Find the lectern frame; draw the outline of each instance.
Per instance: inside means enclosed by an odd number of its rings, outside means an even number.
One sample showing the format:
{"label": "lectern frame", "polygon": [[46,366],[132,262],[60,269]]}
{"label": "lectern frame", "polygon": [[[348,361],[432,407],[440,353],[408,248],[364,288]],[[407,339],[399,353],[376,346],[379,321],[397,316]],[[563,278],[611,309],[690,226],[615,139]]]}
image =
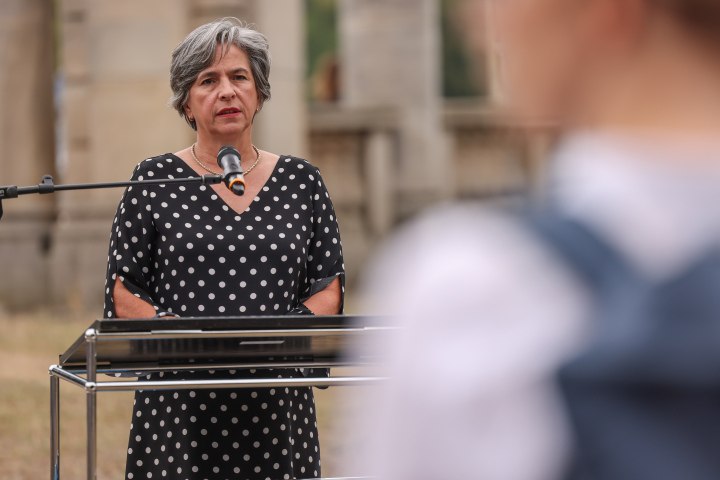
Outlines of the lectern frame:
{"label": "lectern frame", "polygon": [[95,480],[97,467],[97,392],[226,388],[262,388],[300,386],[321,387],[376,384],[386,379],[373,376],[352,376],[307,378],[273,378],[190,380],[176,380],[98,381],[98,373],[128,375],[142,377],[151,372],[187,370],[208,370],[290,368],[327,368],[343,366],[378,365],[382,355],[372,353],[372,348],[362,348],[368,355],[348,363],[344,353],[363,344],[369,346],[394,329],[378,317],[335,316],[224,317],[117,320],[96,320],[60,358],[59,364],[50,366],[51,480],[60,480],[60,379],[82,388],[86,391],[87,451],[87,480]]}

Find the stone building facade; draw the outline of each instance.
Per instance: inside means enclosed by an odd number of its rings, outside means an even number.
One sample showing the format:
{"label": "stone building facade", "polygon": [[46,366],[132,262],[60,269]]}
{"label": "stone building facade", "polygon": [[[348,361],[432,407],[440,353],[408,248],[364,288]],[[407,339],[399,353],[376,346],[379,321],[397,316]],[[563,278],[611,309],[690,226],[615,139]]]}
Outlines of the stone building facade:
{"label": "stone building facade", "polygon": [[[307,157],[320,168],[336,205],[345,249],[350,285],[375,247],[397,223],[439,200],[461,197],[494,197],[525,190],[539,174],[547,136],[523,134],[498,117],[486,102],[445,103],[441,97],[438,0],[337,0],[343,98],[335,104],[309,106],[305,98],[305,8],[301,0],[53,0],[3,0],[0,4],[0,146],[0,184],[36,185],[44,173],[56,173],[57,184],[125,180],[137,162],[147,157],[184,148],[193,142],[193,133],[166,104],[170,95],[168,73],[171,50],[194,26],[225,16],[234,16],[255,24],[271,40],[273,97],[255,121],[254,142],[266,150]],[[48,303],[95,309],[101,302],[110,225],[121,191],[110,189],[55,194],[4,201],[5,216],[0,223],[0,261],[6,274],[0,277],[0,303],[13,309]],[[53,50],[60,61],[61,82],[55,79],[56,96],[53,109]]]}

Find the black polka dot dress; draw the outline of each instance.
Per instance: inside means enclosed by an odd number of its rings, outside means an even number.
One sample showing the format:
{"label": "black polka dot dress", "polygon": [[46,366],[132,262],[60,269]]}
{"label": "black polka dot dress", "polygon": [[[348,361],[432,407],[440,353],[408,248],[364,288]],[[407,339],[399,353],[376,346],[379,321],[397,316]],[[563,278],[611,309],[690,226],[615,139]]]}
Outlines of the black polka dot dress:
{"label": "black polka dot dress", "polygon": [[[245,212],[235,212],[208,185],[129,186],[121,200],[113,225],[109,252],[104,317],[115,317],[112,292],[117,277],[130,292],[154,306],[157,312],[188,316],[221,316],[279,315],[302,310],[302,301],[325,288],[338,276],[344,284],[344,268],[340,238],[332,202],[316,167],[303,160],[283,155],[268,181]],[[128,448],[126,479],[277,479],[320,477],[320,458],[315,409],[312,387],[265,389],[207,389],[168,391],[140,391],[136,393]],[[150,379],[249,378],[268,375],[296,379],[314,372],[299,369],[240,370],[151,373]],[[134,171],[132,179],[191,177],[198,175],[176,155],[168,154],[142,161]]]}

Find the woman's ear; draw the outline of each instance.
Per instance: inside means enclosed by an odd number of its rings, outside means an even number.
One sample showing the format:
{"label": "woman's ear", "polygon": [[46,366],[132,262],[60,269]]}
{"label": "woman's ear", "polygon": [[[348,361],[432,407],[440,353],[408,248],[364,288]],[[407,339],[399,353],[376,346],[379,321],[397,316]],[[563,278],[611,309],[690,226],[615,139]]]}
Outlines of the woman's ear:
{"label": "woman's ear", "polygon": [[192,121],[194,121],[194,117],[190,108],[186,103],[183,107],[184,111],[188,118]]}

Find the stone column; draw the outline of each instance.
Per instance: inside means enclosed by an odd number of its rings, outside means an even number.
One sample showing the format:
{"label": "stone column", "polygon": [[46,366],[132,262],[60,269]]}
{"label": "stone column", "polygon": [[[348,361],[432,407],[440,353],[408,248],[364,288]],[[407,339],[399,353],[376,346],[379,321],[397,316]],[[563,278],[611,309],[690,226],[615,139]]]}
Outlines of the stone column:
{"label": "stone column", "polygon": [[[139,0],[64,0],[59,13],[64,37],[63,50],[65,85],[62,116],[67,134],[67,163],[62,173],[63,183],[119,181],[128,179],[135,165],[145,158],[182,149],[188,145],[190,130],[176,112],[165,106],[171,94],[168,80],[171,51],[188,31],[188,6],[186,1],[170,0],[143,1]],[[53,296],[55,301],[73,306],[98,308],[102,301],[108,244],[113,215],[122,194],[122,189],[66,192],[59,197],[60,213],[55,235],[53,258]]]}
{"label": "stone column", "polygon": [[256,0],[190,0],[190,23],[186,33],[187,35],[193,29],[203,24],[225,17],[235,17],[246,22],[253,22],[255,17],[255,6]]}
{"label": "stone column", "polygon": [[256,118],[253,133],[254,141],[259,147],[277,154],[289,154],[305,158],[309,152],[308,141],[309,133],[307,125],[308,120],[307,105],[305,97],[305,67],[306,49],[305,26],[305,2],[296,0],[255,0],[255,20],[259,31],[266,35],[269,41],[272,58],[271,76],[272,98]]}
{"label": "stone column", "polygon": [[396,179],[401,201],[399,207],[401,215],[445,195],[448,190],[450,161],[441,121],[442,101],[441,92],[440,21],[438,0],[338,0],[339,39],[341,48],[342,102],[352,108],[396,107],[400,115],[401,129],[399,171]]}
{"label": "stone column", "polygon": [[393,204],[394,198],[393,193],[394,171],[393,166],[394,140],[391,132],[379,129],[370,133],[366,141],[364,157],[367,191],[367,211],[368,223],[371,233],[377,238],[382,238],[388,234],[393,226],[395,215]]}
{"label": "stone column", "polygon": [[[25,186],[39,184],[42,174],[54,174],[54,121],[53,88],[54,66],[52,27],[52,2],[48,0],[3,0],[0,4],[0,125],[0,184]],[[48,290],[48,253],[50,245],[50,228],[54,213],[54,197],[50,195],[29,195],[3,201],[4,215],[0,223],[0,261],[3,273],[0,277],[0,303],[11,308],[35,306],[46,302]]]}

